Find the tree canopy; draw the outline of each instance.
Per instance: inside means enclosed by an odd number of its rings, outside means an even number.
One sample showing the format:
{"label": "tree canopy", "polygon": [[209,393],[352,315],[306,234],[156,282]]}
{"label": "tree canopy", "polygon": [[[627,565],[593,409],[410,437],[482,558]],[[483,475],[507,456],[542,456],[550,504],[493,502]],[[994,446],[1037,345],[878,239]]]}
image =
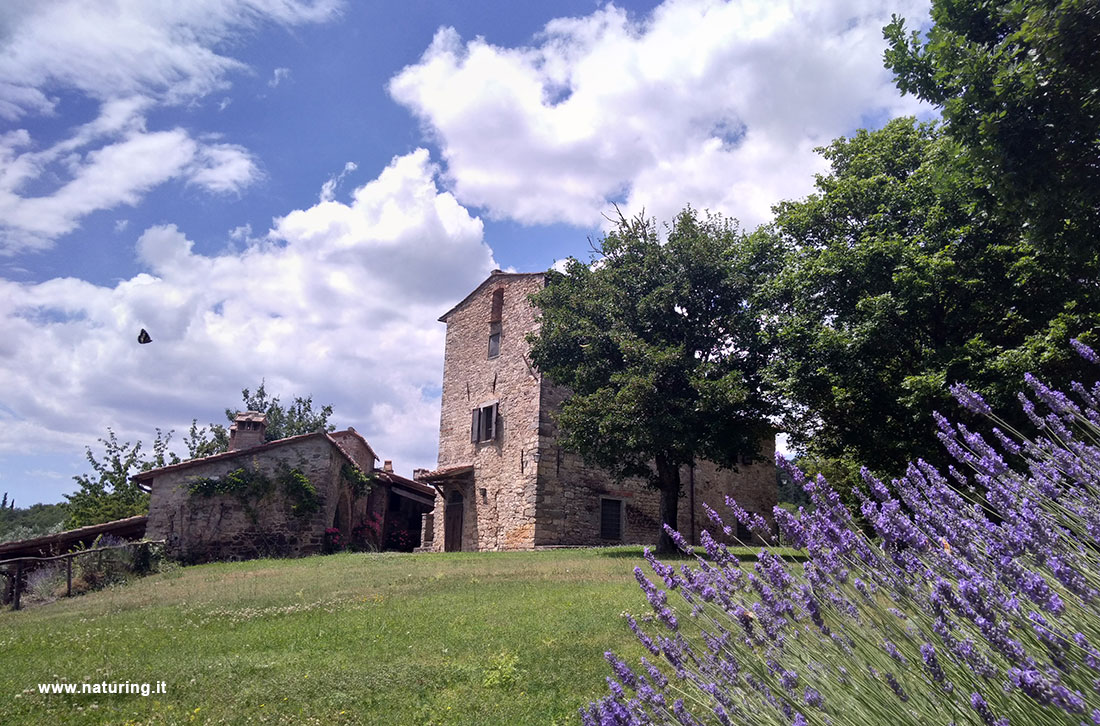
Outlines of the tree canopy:
{"label": "tree canopy", "polygon": [[931,29],[909,34],[898,17],[883,31],[890,45],[885,57],[899,88],[941,107],[943,121],[933,125],[900,118],[875,131],[860,131],[821,150],[832,166],[808,199],[780,204],[770,233],[785,250],[784,270],[768,292],[778,321],[777,356],[769,370],[789,403],[785,421],[798,447],[815,455],[862,462],[885,473],[899,473],[909,458],[943,459],[930,422],[931,411],[952,405],[946,386],[960,380],[983,393],[998,411],[1016,410],[1014,399],[1025,372],[1033,372],[1061,387],[1088,375],[1084,362],[1070,351],[1071,336],[1096,345],[1100,323],[1100,6],[1075,0],[990,1],[933,0]]}
{"label": "tree canopy", "polygon": [[899,89],[940,106],[947,134],[969,158],[980,180],[992,189],[1000,206],[1018,217],[1027,237],[1040,247],[1064,247],[1090,260],[1100,237],[1100,64],[1100,5],[1090,0],[993,0],[981,3],[968,0],[934,0],[931,13],[934,23],[926,35],[906,33],[903,19],[896,18],[884,31],[890,46],[886,54],[886,66],[893,70]]}
{"label": "tree canopy", "polygon": [[[328,422],[333,410],[332,405],[325,405],[314,412],[312,396],[294,398],[290,405],[283,405],[279,396],[272,396],[266,391],[265,382],[261,381],[254,393],[247,388],[242,389],[243,409],[225,408],[225,417],[230,424],[234,421],[237,413],[242,410],[262,412],[266,416],[265,442],[318,431],[332,431],[336,428]],[[227,451],[229,443],[229,428],[224,425],[211,423],[206,427],[198,427],[197,421],[193,421],[185,441],[191,459]]]}
{"label": "tree canopy", "polygon": [[98,459],[89,446],[86,450],[86,458],[92,470],[92,474],[83,474],[73,477],[80,489],[72,495],[65,495],[68,501],[66,527],[73,528],[106,522],[147,513],[149,495],[129,478],[138,472],[180,462],[180,458],[167,449],[173,432],[163,433],[157,428],[150,457],[142,454],[142,442],[120,442],[114,431],[108,428],[107,437],[98,440],[103,447],[103,454]]}
{"label": "tree canopy", "polygon": [[799,447],[827,456],[851,458],[879,470],[899,473],[910,458],[940,459],[941,449],[932,431],[931,412],[951,405],[947,385],[961,380],[985,394],[995,408],[1011,409],[1024,372],[1033,371],[1060,384],[1085,375],[1085,362],[1071,352],[1069,337],[1091,335],[1100,325],[1096,282],[1081,279],[1065,249],[1035,247],[1012,220],[987,213],[989,193],[956,143],[935,126],[899,118],[880,129],[837,140],[823,151],[833,168],[817,180],[818,192],[804,200],[779,204],[774,226],[758,234],[774,235],[785,251],[785,262],[769,293],[778,321],[777,353],[770,370],[790,403],[786,422]]}
{"label": "tree canopy", "polygon": [[[702,458],[733,467],[741,455],[756,455],[761,437],[772,432],[765,419],[773,410],[761,373],[769,353],[753,296],[757,279],[774,273],[774,257],[765,238],[751,239],[740,233],[733,222],[687,208],[667,228],[667,240],[662,244],[655,220],[619,217],[617,227],[596,244],[591,264],[569,259],[564,273],[550,271],[546,287],[531,297],[540,312],[540,331],[530,337],[532,361],[550,380],[571,390],[558,415],[559,443],[618,477],[642,476],[661,492],[661,519],[675,528],[680,484],[679,468]],[[662,531],[658,548],[668,551],[672,543]]]}

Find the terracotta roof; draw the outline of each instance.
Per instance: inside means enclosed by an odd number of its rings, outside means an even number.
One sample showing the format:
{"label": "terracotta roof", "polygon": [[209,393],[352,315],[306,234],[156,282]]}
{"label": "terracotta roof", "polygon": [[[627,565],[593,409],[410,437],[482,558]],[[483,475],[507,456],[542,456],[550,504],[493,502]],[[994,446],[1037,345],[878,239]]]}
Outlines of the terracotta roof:
{"label": "terracotta roof", "polygon": [[473,473],[473,464],[463,464],[461,465],[454,465],[437,469],[421,476],[419,481],[437,481],[462,476],[469,473]]}
{"label": "terracotta roof", "polygon": [[509,273],[498,270],[494,270],[487,279],[480,284],[461,301],[450,309],[439,318],[439,322],[445,322],[448,317],[483,289],[486,285],[494,280],[505,278],[512,278],[545,276],[547,272],[521,273]]}
{"label": "terracotta roof", "polygon": [[375,469],[372,473],[381,481],[389,485],[402,487],[414,492],[422,494],[429,497],[434,497],[435,493],[434,489],[419,482],[402,477],[392,472],[388,472],[380,469]]}
{"label": "terracotta roof", "polygon": [[323,437],[338,450],[343,457],[347,459],[350,464],[356,464],[355,460],[337,440],[333,439],[327,432],[315,432],[272,441],[245,449],[217,454],[205,457],[188,460],[180,463],[141,472],[131,477],[131,481],[142,482],[153,479],[157,476],[167,473],[174,472],[213,462],[219,462],[270,450],[294,443],[298,443],[312,438]]}
{"label": "terracotta roof", "polygon": [[40,556],[51,550],[56,550],[83,541],[89,541],[102,534],[111,534],[121,537],[143,537],[148,515],[138,515],[123,519],[82,527],[57,533],[24,540],[13,541],[0,544],[0,560],[28,556]]}

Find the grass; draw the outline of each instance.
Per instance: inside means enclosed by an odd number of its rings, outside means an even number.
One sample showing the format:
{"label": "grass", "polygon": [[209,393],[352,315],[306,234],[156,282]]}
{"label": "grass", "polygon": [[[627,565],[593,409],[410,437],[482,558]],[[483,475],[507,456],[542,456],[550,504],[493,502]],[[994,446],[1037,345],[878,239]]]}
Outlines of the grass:
{"label": "grass", "polygon": [[[621,615],[625,610],[641,616],[649,610],[631,572],[641,561],[641,548],[501,553],[403,554],[344,554],[295,560],[261,560],[180,568],[92,594],[18,612],[0,612],[0,723],[7,724],[450,724],[578,724],[577,708],[606,693],[604,651],[614,650],[632,662],[642,655]],[[38,694],[38,682],[166,682],[163,696]]]}

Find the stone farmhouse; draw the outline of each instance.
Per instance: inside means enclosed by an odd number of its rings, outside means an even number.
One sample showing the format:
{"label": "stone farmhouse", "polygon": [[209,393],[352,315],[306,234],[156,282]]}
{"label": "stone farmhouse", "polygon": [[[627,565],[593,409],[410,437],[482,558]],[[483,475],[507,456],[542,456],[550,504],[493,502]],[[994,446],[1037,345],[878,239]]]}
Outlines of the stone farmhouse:
{"label": "stone farmhouse", "polygon": [[[604,472],[586,466],[580,457],[557,446],[553,413],[568,394],[542,377],[529,361],[525,336],[537,327],[536,313],[527,296],[547,284],[545,273],[505,273],[498,270],[439,320],[447,325],[437,470],[417,470],[413,478],[438,490],[433,511],[424,517],[422,551],[467,551],[529,549],[540,547],[656,542],[659,529],[659,495],[639,480],[615,481]],[[678,512],[678,530],[694,542],[704,528],[715,533],[702,505],[725,513],[725,495],[733,495],[744,508],[770,519],[777,495],[773,439],[760,441],[759,460],[724,470],[705,460],[680,472],[684,490]],[[738,536],[747,541],[750,535],[742,530]]]}
{"label": "stone farmhouse", "polygon": [[[317,432],[264,443],[265,421],[263,414],[248,412],[238,414],[231,428],[228,452],[143,472],[132,478],[151,492],[146,538],[165,541],[170,555],[185,562],[251,558],[262,556],[299,556],[322,552],[327,528],[339,529],[343,543],[347,543],[358,525],[373,521],[377,526],[376,538],[380,543],[407,543],[406,550],[420,542],[422,515],[432,509],[435,492],[427,486],[394,474],[389,460],[376,469],[377,454],[357,431]],[[261,489],[250,491],[231,491],[217,485],[235,472],[249,472]],[[208,492],[194,492],[196,482],[209,484]],[[369,475],[369,486],[364,486],[356,470]]]}

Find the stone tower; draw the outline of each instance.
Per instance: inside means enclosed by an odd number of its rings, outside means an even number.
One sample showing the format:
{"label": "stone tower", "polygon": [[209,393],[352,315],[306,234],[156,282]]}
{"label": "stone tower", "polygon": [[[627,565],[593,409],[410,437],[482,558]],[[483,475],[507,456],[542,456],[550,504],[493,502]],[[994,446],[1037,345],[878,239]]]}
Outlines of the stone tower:
{"label": "stone tower", "polygon": [[[419,473],[418,479],[437,488],[436,504],[423,529],[422,548],[437,551],[523,549],[545,546],[596,545],[656,542],[660,524],[658,494],[637,480],[615,481],[557,445],[552,414],[567,395],[567,391],[546,381],[530,363],[526,335],[537,329],[536,312],[527,298],[546,284],[545,273],[507,273],[497,270],[462,301],[439,319],[447,325],[437,470]],[[692,540],[709,524],[702,507],[705,503],[721,513],[726,493],[736,497],[741,506],[769,517],[776,500],[774,440],[761,442],[761,463],[741,465],[736,471],[720,470],[708,461],[683,470],[684,493],[679,510],[678,529]]]}

